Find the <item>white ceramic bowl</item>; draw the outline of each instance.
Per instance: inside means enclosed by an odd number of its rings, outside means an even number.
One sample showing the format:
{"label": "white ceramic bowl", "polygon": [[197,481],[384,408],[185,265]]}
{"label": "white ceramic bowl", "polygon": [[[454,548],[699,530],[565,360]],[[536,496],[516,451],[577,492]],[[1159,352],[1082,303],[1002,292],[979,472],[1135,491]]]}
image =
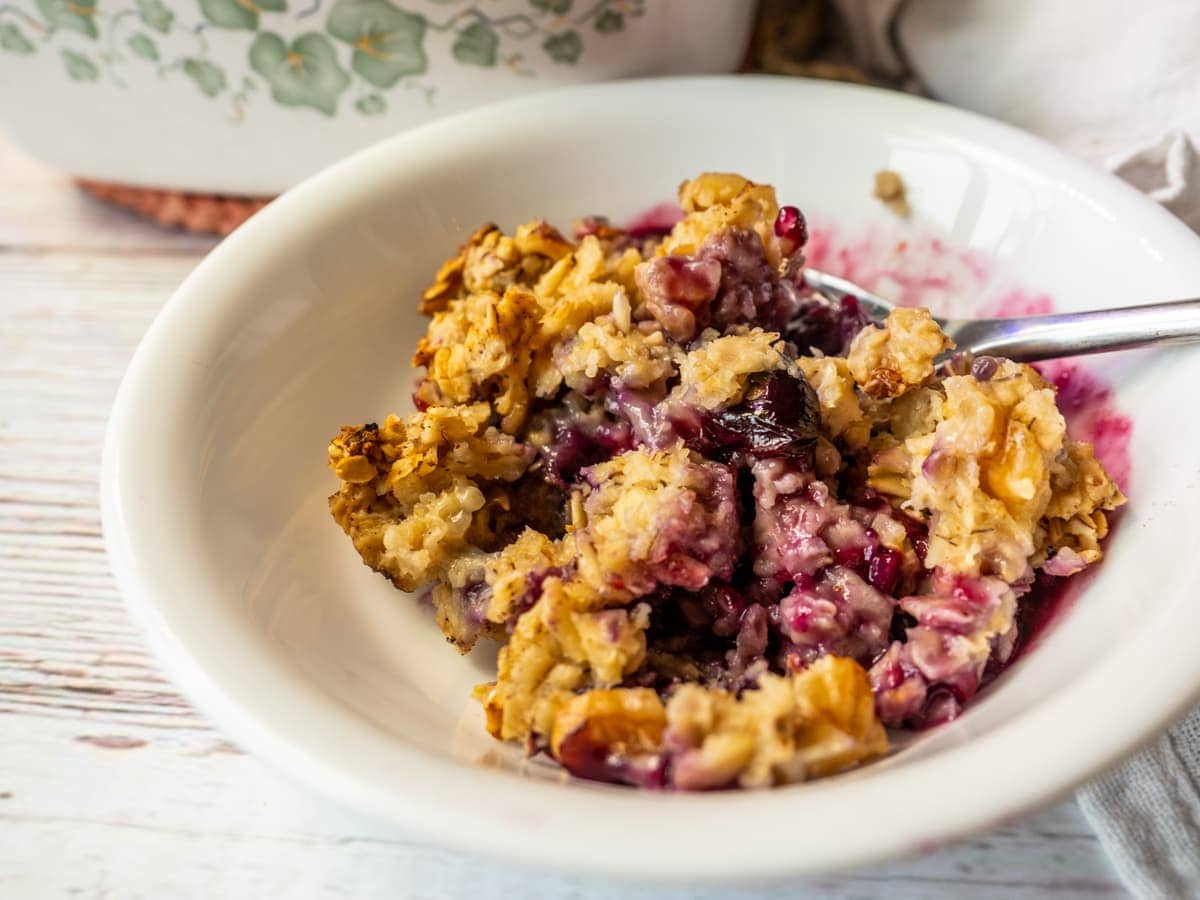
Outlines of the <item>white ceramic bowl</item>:
{"label": "white ceramic bowl", "polygon": [[558,86],[636,76],[732,72],[746,53],[756,5],[750,0],[269,0],[13,0],[0,8],[0,129],[35,155],[74,174],[98,180],[211,193],[272,196],[345,155],[405,129],[480,104]]}
{"label": "white ceramic bowl", "polygon": [[1167,214],[1115,180],[1009,128],[919,99],[850,86],[745,78],[617,83],[525,98],[426,127],[348,159],[278,199],[214,251],[171,299],[139,348],[115,404],[103,472],[104,528],[120,586],[182,688],[234,738],[322,794],[445,843],[540,865],[667,880],[763,878],[849,866],[923,848],[999,822],[1055,798],[1150,738],[1196,697],[1200,682],[1197,527],[1200,492],[1194,395],[1200,380],[1200,352],[1184,350],[1106,358],[1121,407],[1134,415],[1132,499],[1105,561],[1083,597],[1038,646],[952,725],[926,733],[886,760],[824,781],[765,792],[671,795],[567,781],[486,737],[468,689],[493,673],[487,655],[461,658],[446,646],[429,615],[365,568],[326,512],[325,445],[338,426],[409,409],[410,353],[423,326],[413,300],[443,257],[484,219],[512,226],[540,213],[566,225],[576,214],[605,211],[619,219],[668,196],[680,179],[706,169],[736,170],[778,186],[781,196],[849,233],[899,228],[869,195],[871,174],[886,165],[904,173],[918,215],[911,229],[996,259],[984,294],[1011,279],[1051,293],[1065,309],[1200,294],[1200,241]]}

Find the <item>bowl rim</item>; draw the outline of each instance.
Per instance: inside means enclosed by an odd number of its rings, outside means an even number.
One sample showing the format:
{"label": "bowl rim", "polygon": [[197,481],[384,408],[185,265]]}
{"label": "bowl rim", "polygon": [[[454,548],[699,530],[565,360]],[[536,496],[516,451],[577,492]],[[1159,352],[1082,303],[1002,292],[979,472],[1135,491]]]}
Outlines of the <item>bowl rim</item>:
{"label": "bowl rim", "polygon": [[[551,118],[554,109],[683,90],[748,92],[791,99],[800,94],[825,94],[835,102],[906,108],[924,121],[994,150],[999,160],[1034,155],[1040,168],[1108,209],[1150,221],[1157,239],[1200,250],[1200,239],[1170,214],[1123,182],[1014,127],[925,99],[869,87],[766,76],[707,76],[623,81],[557,89],[450,116],[364,149],[307,179],[271,203],[208,254],[164,305],[135,351],[114,401],[106,433],[101,470],[101,512],[108,558],[123,598],[164,668],[181,691],[237,742],[330,799],[448,846],[546,868],[673,883],[770,880],[865,865],[960,838],[1050,803],[1149,741],[1200,697],[1200,655],[1177,653],[1178,667],[1141,667],[1131,703],[1128,667],[1185,645],[1182,629],[1148,628],[1043,703],[981,736],[905,765],[906,776],[934,786],[902,827],[838,819],[837,803],[850,807],[861,794],[886,808],[912,808],[913,792],[893,779],[828,779],[795,789],[691,795],[647,794],[587,785],[570,788],[475,767],[392,741],[388,762],[397,774],[382,788],[336,758],[349,748],[317,747],[300,711],[364,725],[326,697],[300,696],[264,660],[245,661],[276,680],[239,688],[207,649],[190,642],[180,610],[163,601],[173,584],[140,550],[150,541],[144,522],[154,492],[120,477],[124,459],[137,456],[137,436],[156,420],[155,406],[170,402],[170,390],[156,391],[180,331],[190,321],[215,321],[235,307],[219,297],[220,272],[250,265],[278,240],[279,229],[320,221],[329,195],[366,188],[372,173],[415,164],[467,132]],[[1072,708],[1119,709],[1124,726],[1115,729],[1099,716],[1071,718],[1070,740],[1037,744],[1039,765],[1031,766],[1027,747],[1064,729],[1054,716]],[[788,824],[805,802],[830,813],[829,827],[804,833],[805,842],[788,841]],[[733,844],[714,826],[749,810],[759,824],[758,838]],[[594,813],[564,828],[560,807],[584,805]],[[977,758],[985,746],[990,769],[981,773]],[[635,827],[604,825],[618,816]],[[705,822],[715,828],[711,839],[699,830]],[[298,707],[279,708],[285,696]],[[373,747],[364,736],[358,749]]]}

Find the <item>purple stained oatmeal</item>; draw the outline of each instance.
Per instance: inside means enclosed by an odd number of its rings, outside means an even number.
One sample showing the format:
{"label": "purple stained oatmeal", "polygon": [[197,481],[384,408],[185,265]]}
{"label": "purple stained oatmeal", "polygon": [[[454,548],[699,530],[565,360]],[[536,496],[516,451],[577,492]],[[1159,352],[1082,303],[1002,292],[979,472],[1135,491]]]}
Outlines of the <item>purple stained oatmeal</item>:
{"label": "purple stained oatmeal", "polygon": [[[1100,391],[1079,375],[984,356],[961,374],[938,373],[933,361],[951,346],[925,308],[900,309],[872,324],[852,299],[838,303],[815,292],[803,278],[807,254],[835,264],[850,260],[794,206],[779,206],[773,189],[734,175],[708,173],[682,185],[677,216],[664,208],[629,230],[594,216],[578,222],[572,241],[539,220],[507,233],[484,226],[440,270],[420,303],[432,320],[413,361],[425,370],[412,416],[343,429],[329,447],[330,465],[342,484],[329,505],[365,562],[403,590],[427,592],[445,637],[464,653],[481,639],[501,642],[496,679],[476,689],[491,734],[553,757],[577,776],[646,788],[690,790],[764,786],[821,777],[875,758],[888,749],[887,729],[924,728],[954,719],[1016,650],[1028,601],[1099,560],[1110,512],[1125,500],[1090,446],[1069,434],[1054,385],[1071,400]],[[948,286],[944,277],[905,271],[907,299],[916,285]],[[1116,435],[1120,424],[1100,417],[1093,423]]]}

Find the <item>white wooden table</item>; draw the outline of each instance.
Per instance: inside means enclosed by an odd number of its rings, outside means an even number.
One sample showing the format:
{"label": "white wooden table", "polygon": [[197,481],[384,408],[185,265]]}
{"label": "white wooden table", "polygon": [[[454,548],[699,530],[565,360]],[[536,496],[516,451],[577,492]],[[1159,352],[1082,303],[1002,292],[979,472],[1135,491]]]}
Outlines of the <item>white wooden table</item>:
{"label": "white wooden table", "polygon": [[762,891],[658,891],[538,873],[452,853],[376,826],[321,802],[228,742],[167,683],[124,611],[104,556],[97,505],[97,479],[105,419],[122,371],[142,333],[169,294],[213,243],[212,239],[163,231],[81,196],[69,182],[0,142],[0,897],[163,898],[411,898],[792,897],[915,898],[1125,895],[1074,802],[921,858],[832,878]]}

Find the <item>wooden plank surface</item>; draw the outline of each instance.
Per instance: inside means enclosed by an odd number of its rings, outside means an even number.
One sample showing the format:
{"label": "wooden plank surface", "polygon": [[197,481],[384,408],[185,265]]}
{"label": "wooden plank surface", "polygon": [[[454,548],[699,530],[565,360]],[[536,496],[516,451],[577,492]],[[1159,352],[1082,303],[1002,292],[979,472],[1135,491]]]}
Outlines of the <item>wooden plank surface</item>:
{"label": "wooden plank surface", "polygon": [[[661,891],[518,869],[428,846],[413,836],[388,831],[315,799],[224,739],[163,678],[125,614],[104,555],[97,505],[97,481],[105,418],[123,369],[140,336],[171,291],[212,244],[211,239],[163,231],[81,196],[70,183],[0,142],[0,898],[394,898],[709,897],[984,898],[1022,896],[1126,896],[1074,802],[929,855],[838,877],[768,889]],[[903,828],[908,811],[882,811]]]}

